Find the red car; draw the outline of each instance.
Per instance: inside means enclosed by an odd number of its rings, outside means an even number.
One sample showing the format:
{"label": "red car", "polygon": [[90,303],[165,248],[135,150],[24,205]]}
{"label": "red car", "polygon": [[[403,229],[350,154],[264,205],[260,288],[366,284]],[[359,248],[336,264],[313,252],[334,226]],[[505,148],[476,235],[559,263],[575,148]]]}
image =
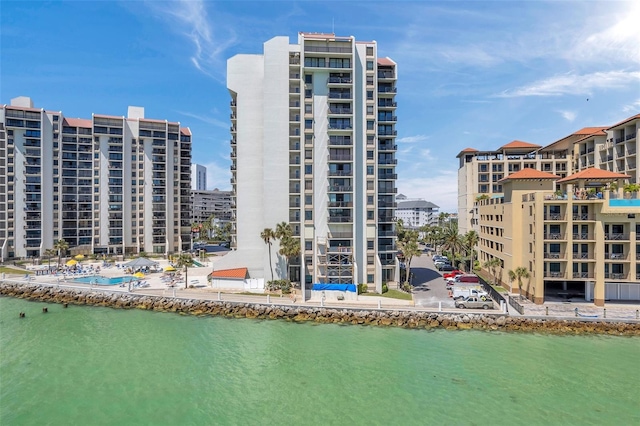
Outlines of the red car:
{"label": "red car", "polygon": [[456,270],[443,274],[443,278],[447,278],[454,277],[457,275],[465,274],[464,273],[464,272],[459,270]]}

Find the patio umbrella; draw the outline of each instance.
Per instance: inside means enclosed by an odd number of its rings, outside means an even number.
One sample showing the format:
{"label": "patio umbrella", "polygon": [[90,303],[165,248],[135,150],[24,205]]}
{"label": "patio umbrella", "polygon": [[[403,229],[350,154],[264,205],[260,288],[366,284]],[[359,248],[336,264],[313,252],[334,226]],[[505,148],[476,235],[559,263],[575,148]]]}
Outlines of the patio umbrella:
{"label": "patio umbrella", "polygon": [[141,257],[133,260],[129,262],[123,264],[124,267],[138,268],[155,266],[159,263],[143,257]]}
{"label": "patio umbrella", "polygon": [[138,272],[132,275],[135,277],[138,278],[144,278],[145,276],[142,272]]}
{"label": "patio umbrella", "polygon": [[167,272],[174,272],[177,270],[172,266],[168,266],[164,268],[164,271]]}
{"label": "patio umbrella", "polygon": [[74,259],[80,261],[84,259],[85,257],[84,255],[80,254],[79,254],[75,256]]}
{"label": "patio umbrella", "polygon": [[72,259],[66,262],[67,267],[68,266],[75,266],[78,262],[76,260]]}

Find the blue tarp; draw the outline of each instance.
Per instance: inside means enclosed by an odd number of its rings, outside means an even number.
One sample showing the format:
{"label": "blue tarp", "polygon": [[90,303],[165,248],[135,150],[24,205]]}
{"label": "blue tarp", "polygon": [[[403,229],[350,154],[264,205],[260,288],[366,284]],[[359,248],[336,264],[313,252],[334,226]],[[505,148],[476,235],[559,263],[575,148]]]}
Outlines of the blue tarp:
{"label": "blue tarp", "polygon": [[331,284],[317,283],[312,285],[312,291],[321,291],[325,290],[338,291],[345,291],[356,292],[357,290],[356,285],[352,284]]}

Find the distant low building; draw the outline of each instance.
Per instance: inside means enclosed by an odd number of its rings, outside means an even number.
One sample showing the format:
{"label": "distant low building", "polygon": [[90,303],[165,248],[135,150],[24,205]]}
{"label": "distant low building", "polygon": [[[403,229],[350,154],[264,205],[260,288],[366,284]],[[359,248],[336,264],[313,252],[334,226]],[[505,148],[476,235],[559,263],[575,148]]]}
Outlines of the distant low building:
{"label": "distant low building", "polygon": [[396,209],[396,218],[403,221],[404,226],[411,228],[419,228],[423,226],[429,225],[433,226],[438,224],[439,207],[433,203],[422,199],[414,199],[410,200],[403,197],[404,201],[398,201]]}

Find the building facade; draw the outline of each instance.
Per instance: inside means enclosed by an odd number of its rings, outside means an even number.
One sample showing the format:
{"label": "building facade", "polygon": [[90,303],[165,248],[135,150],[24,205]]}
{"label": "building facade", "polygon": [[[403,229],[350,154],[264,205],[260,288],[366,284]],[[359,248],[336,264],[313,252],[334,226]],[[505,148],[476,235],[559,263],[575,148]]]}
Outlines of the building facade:
{"label": "building facade", "polygon": [[192,172],[191,181],[191,185],[192,185],[191,189],[194,191],[207,191],[207,170],[205,166],[193,163],[191,165],[191,174]]}
{"label": "building facade", "polygon": [[230,267],[247,266],[252,277],[268,277],[271,266],[279,277],[287,276],[286,261],[279,256],[276,240],[271,265],[267,246],[260,237],[261,232],[282,222],[289,223],[300,245],[301,255],[290,263],[290,279],[302,282],[307,288],[314,283],[368,283],[370,288],[381,291],[382,283],[397,280],[395,233],[394,229],[396,182],[396,94],[397,66],[391,59],[378,57],[376,42],[358,42],[352,37],[339,37],[332,34],[299,33],[298,44],[290,44],[288,37],[277,37],[265,42],[262,55],[236,55],[228,61],[227,77],[231,100],[231,153],[232,189],[234,193],[232,246],[237,250],[221,259]]}
{"label": "building facade", "polygon": [[[640,113],[608,128],[589,128],[588,134],[577,135],[557,141],[533,154],[537,156],[549,149],[558,151],[566,149],[570,174],[563,176],[551,172],[555,168],[549,167],[545,170],[526,168],[510,174],[497,181],[503,193],[475,201],[474,208],[479,234],[479,261],[483,264],[493,259],[500,260],[495,268],[497,282],[514,291],[518,290],[538,304],[546,300],[583,299],[602,307],[606,301],[640,301],[640,202],[637,191],[638,175],[636,156],[639,143],[636,137],[640,124]],[[507,272],[523,266],[529,273],[531,278],[523,279],[523,288],[519,289],[516,281],[510,282]]]}
{"label": "building facade", "polygon": [[175,122],[146,119],[142,107],[129,107],[128,117],[93,114],[91,119],[66,118],[63,113],[34,107],[30,98],[20,96],[0,109],[0,256],[4,259],[42,256],[45,250],[53,247],[54,241],[64,239],[73,253],[89,254],[164,253],[186,250],[190,248],[190,189],[191,131]]}
{"label": "building facade", "polygon": [[209,191],[201,191],[191,190],[192,220],[193,223],[203,223],[207,220],[212,217],[220,223],[226,223],[231,222],[232,216],[232,191],[223,191],[216,189]]}
{"label": "building facade", "polygon": [[412,228],[419,228],[425,226],[434,226],[438,225],[439,207],[433,203],[420,199],[415,200],[409,200],[397,201],[396,214],[396,218],[402,220],[405,227]]}

